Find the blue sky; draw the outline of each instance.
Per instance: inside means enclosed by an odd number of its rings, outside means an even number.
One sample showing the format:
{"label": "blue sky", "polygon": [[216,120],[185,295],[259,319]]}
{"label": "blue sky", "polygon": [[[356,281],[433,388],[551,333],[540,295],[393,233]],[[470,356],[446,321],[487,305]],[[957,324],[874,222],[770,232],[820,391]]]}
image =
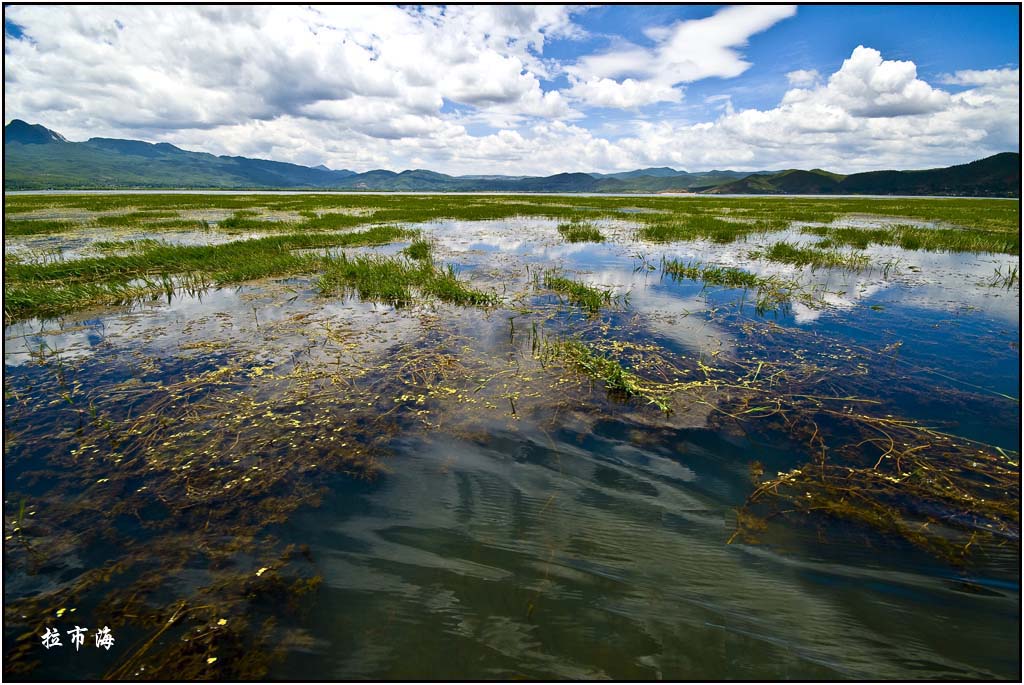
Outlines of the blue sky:
{"label": "blue sky", "polygon": [[278,6],[237,7],[9,6],[5,8],[5,117],[42,123],[77,141],[96,135],[171,142],[185,148],[355,169],[424,167],[450,173],[553,173],[578,170],[607,171],[661,165],[687,169],[821,167],[847,172],[879,168],[916,168],[965,162],[1019,146],[1019,6],[942,5],[678,6],[496,6],[408,7]]}

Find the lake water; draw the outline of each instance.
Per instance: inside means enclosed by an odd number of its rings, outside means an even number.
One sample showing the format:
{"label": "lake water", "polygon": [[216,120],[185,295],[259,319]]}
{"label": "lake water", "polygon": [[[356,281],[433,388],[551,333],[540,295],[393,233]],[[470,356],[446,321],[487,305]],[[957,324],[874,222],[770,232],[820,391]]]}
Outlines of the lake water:
{"label": "lake water", "polygon": [[[810,240],[794,229],[730,243],[638,243],[627,216],[597,223],[609,242],[567,245],[547,219],[423,223],[438,262],[456,264],[462,278],[502,296],[500,307],[479,309],[424,302],[402,308],[316,293],[313,277],[277,279],[5,326],[5,655],[17,655],[32,679],[225,676],[282,679],[1008,679],[1020,679],[1020,518],[991,533],[991,521],[964,521],[940,502],[899,500],[902,522],[938,521],[919,540],[855,520],[761,503],[750,511],[764,519],[744,529],[744,506],[761,479],[818,462],[813,428],[836,460],[848,444],[891,436],[1006,456],[1016,465],[1019,508],[1020,289],[993,287],[992,273],[1020,264],[1017,256],[869,248],[872,268],[857,272],[776,265],[755,255],[766,242]],[[544,352],[573,336],[646,378],[672,385],[672,412],[620,395]],[[709,262],[800,282],[809,295],[770,311],[757,311],[751,293],[662,275],[663,258]],[[118,641],[113,649],[45,650],[24,632],[110,625]],[[591,316],[542,287],[550,270],[614,292],[614,304]],[[8,251],[43,247],[77,257],[88,244],[33,238],[4,243]],[[962,548],[972,531],[980,536],[971,555],[950,554],[940,541]],[[403,244],[370,250],[394,255]]]}

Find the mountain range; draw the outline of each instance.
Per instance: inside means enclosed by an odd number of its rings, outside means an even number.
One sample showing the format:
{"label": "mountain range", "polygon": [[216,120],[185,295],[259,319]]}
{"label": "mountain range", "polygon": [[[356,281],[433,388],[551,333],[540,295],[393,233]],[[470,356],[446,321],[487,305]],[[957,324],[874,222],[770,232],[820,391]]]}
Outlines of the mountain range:
{"label": "mountain range", "polygon": [[489,175],[452,176],[422,169],[397,172],[378,169],[362,173],[235,156],[218,156],[207,153],[187,151],[170,144],[95,137],[83,142],[73,142],[44,126],[15,119],[4,127],[4,190],[112,188],[185,189],[308,189],[312,190],[457,192],[462,191],[627,193],[636,192],[679,192],[724,194],[860,194],[981,196],[1020,197],[1020,153],[1002,153],[964,165],[917,171],[881,171],[842,175],[818,169],[746,172],[719,170],[694,173],[661,167],[608,174],[574,172],[542,177]]}

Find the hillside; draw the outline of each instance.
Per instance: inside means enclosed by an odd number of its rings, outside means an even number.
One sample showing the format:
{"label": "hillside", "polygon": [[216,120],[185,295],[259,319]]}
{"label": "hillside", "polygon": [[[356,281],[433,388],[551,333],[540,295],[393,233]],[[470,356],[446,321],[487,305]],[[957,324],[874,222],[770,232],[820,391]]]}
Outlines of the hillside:
{"label": "hillside", "polygon": [[735,181],[721,184],[704,192],[718,194],[825,194],[918,195],[998,197],[1019,197],[1021,185],[1021,154],[1006,152],[966,164],[936,169],[913,171],[887,171],[865,172],[845,176],[816,169],[810,171],[788,170],[776,174],[751,176]]}
{"label": "hillside", "polygon": [[4,190],[100,188],[287,189],[373,191],[446,192],[462,191],[631,193],[690,192],[742,194],[867,194],[1020,196],[1020,154],[1004,153],[965,165],[921,171],[879,171],[842,176],[818,169],[752,173],[727,170],[688,172],[662,167],[607,174],[575,172],[542,177],[487,175],[453,176],[422,169],[397,172],[379,169],[361,173],[236,156],[222,156],[184,150],[171,144],[95,137],[83,142],[69,142],[64,136],[41,125],[12,120],[4,129]]}

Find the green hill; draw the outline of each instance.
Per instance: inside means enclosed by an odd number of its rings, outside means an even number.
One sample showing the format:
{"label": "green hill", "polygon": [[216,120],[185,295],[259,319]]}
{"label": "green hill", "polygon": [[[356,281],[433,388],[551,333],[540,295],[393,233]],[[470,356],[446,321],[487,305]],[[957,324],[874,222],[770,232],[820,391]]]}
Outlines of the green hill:
{"label": "green hill", "polygon": [[93,138],[85,142],[68,142],[63,136],[44,127],[14,120],[4,128],[4,189],[139,188],[336,188],[343,178],[354,175],[352,171],[335,171],[279,162],[186,151],[169,144],[104,138]]}
{"label": "green hill", "polygon": [[235,156],[221,156],[184,150],[170,144],[95,137],[83,142],[70,142],[60,134],[45,127],[14,119],[4,129],[4,190],[107,188],[200,189],[310,189],[433,192],[482,191],[626,193],[633,192],[694,192],[752,194],[862,194],[1020,196],[1020,154],[1006,153],[960,166],[922,171],[882,171],[844,176],[817,169],[751,173],[731,171],[688,172],[662,167],[607,174],[565,173],[542,177],[504,176],[451,176],[424,169],[402,171],[374,170],[362,173]]}
{"label": "green hill", "polygon": [[1021,185],[1021,154],[1006,152],[967,164],[936,169],[913,171],[886,171],[866,172],[845,176],[817,169],[809,171],[789,170],[770,175],[754,175],[707,189],[703,192],[718,194],[830,194],[911,195],[1019,197]]}

